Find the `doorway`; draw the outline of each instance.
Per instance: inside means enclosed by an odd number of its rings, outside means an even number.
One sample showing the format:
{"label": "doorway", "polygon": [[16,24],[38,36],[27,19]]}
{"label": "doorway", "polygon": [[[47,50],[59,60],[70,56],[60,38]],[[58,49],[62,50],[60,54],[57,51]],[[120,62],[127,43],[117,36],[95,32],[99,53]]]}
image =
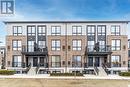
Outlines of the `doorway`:
{"label": "doorway", "polygon": [[33,57],[33,67],[39,66],[38,65],[38,58],[37,57]]}

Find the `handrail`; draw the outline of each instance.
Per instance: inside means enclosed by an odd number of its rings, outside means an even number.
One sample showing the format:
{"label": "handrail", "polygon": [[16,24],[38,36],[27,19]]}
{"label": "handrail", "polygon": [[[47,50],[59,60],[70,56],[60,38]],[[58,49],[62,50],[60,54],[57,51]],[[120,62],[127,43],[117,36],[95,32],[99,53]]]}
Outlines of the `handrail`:
{"label": "handrail", "polygon": [[106,64],[104,63],[102,63],[102,67],[107,74],[108,76],[108,69],[106,68],[108,68]]}
{"label": "handrail", "polygon": [[40,64],[38,64],[36,68],[36,74],[38,74],[38,71],[40,67]]}
{"label": "handrail", "polygon": [[28,72],[29,71],[31,67],[31,63],[29,63],[29,65],[27,67],[26,71]]}
{"label": "handrail", "polygon": [[97,73],[97,76],[99,71],[95,63],[94,64],[94,68],[96,75]]}

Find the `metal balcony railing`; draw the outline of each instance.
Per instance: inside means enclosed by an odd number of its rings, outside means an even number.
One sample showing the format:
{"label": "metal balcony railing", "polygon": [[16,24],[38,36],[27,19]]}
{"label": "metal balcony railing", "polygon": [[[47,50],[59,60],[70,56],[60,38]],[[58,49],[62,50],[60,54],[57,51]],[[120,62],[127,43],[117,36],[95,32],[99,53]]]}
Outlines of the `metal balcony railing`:
{"label": "metal balcony railing", "polygon": [[12,62],[12,67],[20,67],[25,68],[25,63],[23,62]]}
{"label": "metal balcony railing", "polygon": [[86,51],[89,52],[111,52],[111,46],[109,45],[101,45],[97,46],[93,45],[89,45],[86,47]]}

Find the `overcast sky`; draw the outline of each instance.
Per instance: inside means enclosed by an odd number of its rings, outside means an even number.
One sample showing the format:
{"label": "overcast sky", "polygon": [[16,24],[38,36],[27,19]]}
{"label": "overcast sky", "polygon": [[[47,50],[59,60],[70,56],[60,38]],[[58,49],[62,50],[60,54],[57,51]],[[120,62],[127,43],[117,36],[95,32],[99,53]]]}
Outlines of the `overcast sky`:
{"label": "overcast sky", "polygon": [[[15,15],[12,17],[0,17],[0,41],[4,42],[1,45],[5,44],[5,40],[6,30],[4,25],[2,22],[2,21],[9,20],[46,20],[128,20],[129,22],[130,18],[130,0],[15,0]],[[128,34],[130,34],[130,29],[128,29]]]}

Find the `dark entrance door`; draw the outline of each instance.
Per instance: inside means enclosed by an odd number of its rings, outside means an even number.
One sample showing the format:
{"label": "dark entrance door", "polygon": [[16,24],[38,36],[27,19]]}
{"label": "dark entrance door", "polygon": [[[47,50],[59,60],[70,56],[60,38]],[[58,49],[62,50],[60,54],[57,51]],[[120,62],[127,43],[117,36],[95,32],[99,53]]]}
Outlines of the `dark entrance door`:
{"label": "dark entrance door", "polygon": [[44,66],[44,57],[40,57],[40,66]]}
{"label": "dark entrance door", "polygon": [[100,63],[100,57],[95,57],[95,66],[99,67]]}
{"label": "dark entrance door", "polygon": [[33,57],[33,65],[35,68],[38,64],[38,58],[37,57]]}
{"label": "dark entrance door", "polygon": [[88,57],[88,65],[89,67],[93,67],[93,57]]}

